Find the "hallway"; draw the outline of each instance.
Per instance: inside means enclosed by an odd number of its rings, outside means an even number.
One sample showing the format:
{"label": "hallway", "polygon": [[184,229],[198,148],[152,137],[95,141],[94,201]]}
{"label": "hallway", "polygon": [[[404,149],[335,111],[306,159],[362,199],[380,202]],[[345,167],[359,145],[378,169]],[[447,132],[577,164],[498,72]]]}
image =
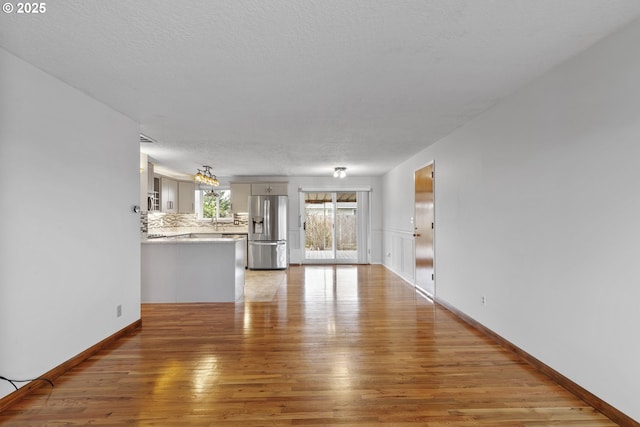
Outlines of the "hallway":
{"label": "hallway", "polygon": [[55,389],[45,386],[0,414],[0,425],[15,426],[48,425],[197,425],[202,426],[315,425],[532,426],[613,426],[617,425],[438,306],[420,296],[400,278],[379,265],[352,266],[291,266],[271,301],[211,304],[143,304],[143,327],[56,380]]}

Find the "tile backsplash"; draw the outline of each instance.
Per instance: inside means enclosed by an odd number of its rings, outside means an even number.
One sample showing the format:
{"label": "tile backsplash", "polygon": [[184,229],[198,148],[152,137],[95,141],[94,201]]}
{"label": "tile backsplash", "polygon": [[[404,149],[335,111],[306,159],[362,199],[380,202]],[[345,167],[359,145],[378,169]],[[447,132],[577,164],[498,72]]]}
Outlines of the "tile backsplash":
{"label": "tile backsplash", "polygon": [[246,233],[247,227],[247,219],[246,215],[238,216],[233,217],[235,221],[231,222],[229,220],[223,221],[217,224],[209,220],[199,220],[196,214],[183,214],[155,212],[142,212],[140,216],[141,232],[144,233],[170,232],[182,230],[191,230],[188,232],[198,232],[194,228],[200,229],[204,232],[210,232],[209,228],[216,231],[231,231],[235,232]]}
{"label": "tile backsplash", "polygon": [[148,212],[144,211],[140,213],[140,229],[141,233],[147,233],[148,231]]}
{"label": "tile backsplash", "polygon": [[196,214],[179,214],[156,212],[150,212],[148,215],[148,229],[183,227],[207,227],[211,226],[211,221],[198,221]]}

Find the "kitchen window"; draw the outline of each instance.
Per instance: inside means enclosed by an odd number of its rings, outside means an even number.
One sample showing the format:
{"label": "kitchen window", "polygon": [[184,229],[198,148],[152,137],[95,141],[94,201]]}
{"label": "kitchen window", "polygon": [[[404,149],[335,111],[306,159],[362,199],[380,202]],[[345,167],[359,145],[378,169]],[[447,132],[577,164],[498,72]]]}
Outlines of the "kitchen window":
{"label": "kitchen window", "polygon": [[230,191],[229,189],[219,189],[217,188],[213,190],[196,190],[195,199],[197,218],[201,220],[216,221],[222,222],[229,221],[233,221],[233,214],[231,210]]}

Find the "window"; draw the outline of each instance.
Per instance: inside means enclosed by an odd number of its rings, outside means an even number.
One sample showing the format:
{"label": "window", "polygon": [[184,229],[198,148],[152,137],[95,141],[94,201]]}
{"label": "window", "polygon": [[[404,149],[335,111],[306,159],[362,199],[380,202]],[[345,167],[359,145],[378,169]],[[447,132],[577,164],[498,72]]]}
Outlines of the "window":
{"label": "window", "polygon": [[233,214],[231,210],[230,194],[230,190],[226,189],[217,189],[213,190],[196,190],[196,199],[197,215],[198,219],[222,221],[229,220],[233,220]]}

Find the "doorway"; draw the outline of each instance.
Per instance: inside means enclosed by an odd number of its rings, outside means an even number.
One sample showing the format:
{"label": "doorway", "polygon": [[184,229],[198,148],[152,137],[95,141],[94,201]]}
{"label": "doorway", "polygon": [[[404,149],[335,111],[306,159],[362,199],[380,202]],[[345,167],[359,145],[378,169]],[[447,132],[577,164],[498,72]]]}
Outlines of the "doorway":
{"label": "doorway", "polygon": [[358,193],[354,191],[345,191],[343,192],[303,192],[304,198],[304,207],[303,211],[304,219],[303,227],[304,241],[304,263],[357,263],[359,258],[358,253]]}
{"label": "doorway", "polygon": [[434,165],[432,163],[414,172],[415,196],[415,220],[414,224],[415,230],[414,234],[415,242],[415,273],[416,287],[421,291],[431,297],[435,297],[434,252]]}

